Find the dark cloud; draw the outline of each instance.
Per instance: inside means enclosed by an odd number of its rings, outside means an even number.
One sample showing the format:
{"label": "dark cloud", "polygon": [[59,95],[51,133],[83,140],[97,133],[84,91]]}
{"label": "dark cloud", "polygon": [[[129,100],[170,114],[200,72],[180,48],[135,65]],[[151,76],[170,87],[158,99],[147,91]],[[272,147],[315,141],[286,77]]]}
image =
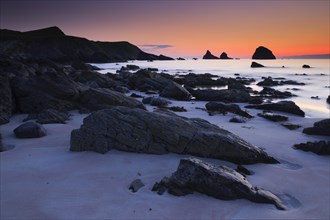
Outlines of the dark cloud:
{"label": "dark cloud", "polygon": [[173,47],[172,45],[162,44],[144,44],[139,46],[142,47],[145,49],[155,50],[159,49],[163,49]]}

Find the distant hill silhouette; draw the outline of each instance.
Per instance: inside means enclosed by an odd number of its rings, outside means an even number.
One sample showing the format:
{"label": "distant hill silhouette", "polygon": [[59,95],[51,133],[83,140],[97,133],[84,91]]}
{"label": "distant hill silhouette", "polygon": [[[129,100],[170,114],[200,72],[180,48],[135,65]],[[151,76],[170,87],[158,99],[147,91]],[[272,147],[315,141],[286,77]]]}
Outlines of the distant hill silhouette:
{"label": "distant hill silhouette", "polygon": [[163,55],[159,56],[147,53],[143,51],[136,46],[126,41],[118,42],[107,42],[93,41],[79,37],[65,35],[61,29],[57,27],[46,28],[27,32],[22,32],[4,29],[0,29],[0,56],[8,56],[21,59],[30,60],[51,59],[49,60],[64,62],[74,60],[80,60],[84,62],[99,63],[133,60],[172,60],[174,59]]}

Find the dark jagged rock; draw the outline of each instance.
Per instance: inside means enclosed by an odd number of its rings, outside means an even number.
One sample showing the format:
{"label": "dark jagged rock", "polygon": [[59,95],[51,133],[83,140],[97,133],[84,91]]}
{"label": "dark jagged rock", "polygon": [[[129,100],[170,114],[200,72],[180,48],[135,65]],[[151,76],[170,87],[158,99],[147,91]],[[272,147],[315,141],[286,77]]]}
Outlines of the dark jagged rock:
{"label": "dark jagged rock", "polygon": [[205,157],[221,159],[241,164],[248,164],[261,162],[268,163],[276,163],[277,161],[259,148],[250,144],[239,137],[204,120],[200,119],[190,119],[178,116],[171,112],[165,112],[161,111],[153,112],[149,112],[139,109],[132,109],[124,107],[114,107],[112,108],[94,112],[84,119],[83,125],[78,129],[72,131],[71,136],[71,151],[93,151],[101,153],[105,153],[112,149],[134,152],[156,154],[165,154],[170,152],[181,154],[187,154]]}
{"label": "dark jagged rock", "polygon": [[219,90],[215,90],[209,89],[201,90],[199,89],[195,90],[187,88],[187,89],[197,100],[206,101],[219,101],[228,103],[237,102],[249,102],[251,97],[249,93],[245,91],[242,91],[233,89],[227,90],[229,89]]}
{"label": "dark jagged rock", "polygon": [[98,110],[112,107],[113,106],[125,106],[131,108],[138,108],[145,109],[145,106],[139,101],[133,98],[129,97],[126,96],[121,93],[107,89],[103,88],[93,89],[95,88],[91,88],[82,92],[79,98],[79,103],[84,107],[90,110]]}
{"label": "dark jagged rock", "polygon": [[254,62],[252,62],[250,67],[253,68],[257,68],[266,67],[263,65],[258,63],[253,61]]}
{"label": "dark jagged rock", "polygon": [[157,182],[153,185],[152,190],[152,191],[156,191],[157,193],[157,194],[161,195],[165,193],[167,191],[169,182],[169,178],[167,177],[163,177],[161,181],[159,183]]}
{"label": "dark jagged rock", "polygon": [[8,123],[12,114],[15,110],[15,101],[12,92],[9,79],[8,76],[1,75],[1,72],[0,74],[0,125],[7,123]]}
{"label": "dark jagged rock", "polygon": [[9,57],[20,59],[35,60],[48,59],[61,62],[79,60],[88,63],[105,63],[117,61],[138,60],[171,60],[174,58],[167,57],[162,55],[158,56],[144,52],[134,45],[127,42],[107,42],[91,41],[83,38],[65,35],[58,27],[52,27],[39,30],[24,32],[5,30],[1,29],[0,32],[0,55],[3,54]]}
{"label": "dark jagged rock", "polygon": [[215,111],[220,113],[225,114],[228,112],[230,112],[247,118],[251,118],[254,116],[252,116],[248,113],[247,112],[242,110],[238,105],[234,104],[227,104],[220,102],[208,102],[205,106],[208,111]]}
{"label": "dark jagged rock", "polygon": [[245,175],[252,175],[252,172],[243,166],[242,165],[238,165],[236,169],[236,171],[244,176]]}
{"label": "dark jagged rock", "polygon": [[229,122],[236,123],[245,123],[246,121],[244,118],[234,117],[230,119]]}
{"label": "dark jagged rock", "polygon": [[330,136],[330,119],[325,119],[314,123],[313,127],[304,128],[303,131],[303,133],[311,135],[321,135]]}
{"label": "dark jagged rock", "polygon": [[260,188],[254,187],[248,182],[244,176],[229,167],[212,164],[193,158],[182,159],[177,169],[169,179],[168,186],[168,192],[173,195],[182,196],[196,191],[219,199],[226,200],[240,199],[244,198],[254,202],[274,204],[279,210],[284,210],[287,208],[277,196],[270,192]]}
{"label": "dark jagged rock", "polygon": [[257,115],[260,117],[262,117],[269,120],[274,122],[278,122],[287,121],[288,119],[288,117],[287,116],[279,115],[268,112],[263,112],[265,113],[258,113]]}
{"label": "dark jagged rock", "polygon": [[220,59],[233,59],[229,57],[228,57],[227,53],[223,52],[220,56]]}
{"label": "dark jagged rock", "polygon": [[56,123],[60,123],[65,124],[66,121],[69,120],[69,116],[68,114],[64,112],[60,112],[56,110],[52,109],[46,109],[39,113],[33,114],[29,114],[28,117],[23,120],[23,121],[34,120],[38,120],[35,122],[42,124]]}
{"label": "dark jagged rock", "polygon": [[132,89],[137,89],[141,91],[154,90],[162,91],[170,82],[173,82],[169,79],[165,78],[159,74],[152,71],[146,69],[142,69],[131,75],[128,79],[127,85]]}
{"label": "dark jagged rock", "polygon": [[304,117],[305,115],[305,113],[292,101],[279,101],[281,102],[265,104],[257,105],[249,105],[245,107],[247,108],[251,108],[267,110],[272,110],[276,111],[285,112],[297,115]]}
{"label": "dark jagged rock", "polygon": [[272,51],[265,47],[261,46],[257,48],[252,57],[252,59],[275,59],[277,58],[273,55]]}
{"label": "dark jagged rock", "polygon": [[319,141],[317,142],[311,142],[296,144],[293,147],[293,148],[298,149],[305,151],[310,151],[319,155],[330,155],[330,141]]}
{"label": "dark jagged rock", "polygon": [[178,100],[184,100],[186,101],[191,99],[192,97],[192,96],[185,88],[178,84],[174,82],[171,82],[161,91],[160,96],[168,98],[172,98]]}
{"label": "dark jagged rock", "polygon": [[130,184],[129,189],[130,190],[134,193],[136,192],[141,188],[145,186],[145,184],[140,180],[142,179],[137,179],[135,180]]}
{"label": "dark jagged rock", "polygon": [[282,123],[281,125],[289,129],[290,130],[295,130],[301,127],[301,125],[289,123]]}
{"label": "dark jagged rock", "polygon": [[266,78],[262,81],[256,84],[259,86],[276,86],[281,85],[279,81],[275,81],[271,78],[270,77]]}
{"label": "dark jagged rock", "polygon": [[171,102],[163,98],[157,97],[145,97],[147,98],[143,98],[143,101],[142,99],[143,104],[151,104],[149,105],[160,107],[164,107],[170,104],[171,104]]}
{"label": "dark jagged rock", "polygon": [[305,64],[301,67],[304,68],[311,68],[310,65]]}
{"label": "dark jagged rock", "polygon": [[14,132],[17,138],[37,138],[41,137],[46,136],[46,132],[45,128],[41,125],[37,123],[33,122],[27,122],[23,124],[14,129]]}
{"label": "dark jagged rock", "polygon": [[219,58],[215,56],[214,56],[208,49],[206,53],[203,57],[203,59],[219,59]]}
{"label": "dark jagged rock", "polygon": [[272,88],[266,87],[264,87],[262,91],[261,91],[258,93],[264,97],[271,98],[287,98],[295,96],[290,92],[287,91],[283,92],[276,90]]}

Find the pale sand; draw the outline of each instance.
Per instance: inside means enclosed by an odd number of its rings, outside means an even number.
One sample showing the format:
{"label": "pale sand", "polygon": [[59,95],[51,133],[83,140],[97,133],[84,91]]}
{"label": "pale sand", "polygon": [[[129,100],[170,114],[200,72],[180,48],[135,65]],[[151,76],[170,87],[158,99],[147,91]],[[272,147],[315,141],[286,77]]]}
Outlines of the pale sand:
{"label": "pale sand", "polygon": [[[160,180],[164,176],[169,176],[176,170],[180,159],[187,156],[174,154],[162,155],[151,155],[112,151],[103,155],[92,152],[69,152],[71,129],[79,128],[85,115],[81,115],[75,112],[67,124],[52,124],[44,125],[48,132],[46,137],[31,139],[16,139],[12,131],[21,124],[26,115],[17,115],[12,118],[10,123],[0,127],[4,144],[16,146],[12,150],[0,153],[1,172],[0,201],[1,206],[0,215],[1,219],[182,219],[329,219],[330,195],[329,191],[330,179],[330,157],[292,149],[291,146],[296,143],[319,140],[330,140],[326,137],[308,136],[302,133],[301,129],[291,131],[276,123],[257,117],[244,124],[228,123],[233,114],[212,116],[194,107],[203,107],[206,102],[179,102],[173,101],[173,105],[185,106],[189,112],[178,114],[190,117],[201,117],[240,136],[250,142],[266,150],[269,154],[282,161],[281,164],[268,165],[262,164],[245,166],[256,173],[252,176],[248,176],[248,180],[255,186],[261,187],[271,191],[284,199],[290,210],[280,211],[270,204],[258,204],[243,199],[232,201],[223,201],[197,193],[182,197],[177,197],[166,193],[160,196],[150,190],[155,182]],[[283,114],[289,116],[291,122],[309,126],[319,119],[313,118],[304,118]],[[128,189],[129,184],[136,178],[141,178],[146,185],[136,193],[132,193]],[[203,159],[218,164],[224,164],[236,168],[234,164],[218,160]],[[248,109],[254,115],[261,111]]]}

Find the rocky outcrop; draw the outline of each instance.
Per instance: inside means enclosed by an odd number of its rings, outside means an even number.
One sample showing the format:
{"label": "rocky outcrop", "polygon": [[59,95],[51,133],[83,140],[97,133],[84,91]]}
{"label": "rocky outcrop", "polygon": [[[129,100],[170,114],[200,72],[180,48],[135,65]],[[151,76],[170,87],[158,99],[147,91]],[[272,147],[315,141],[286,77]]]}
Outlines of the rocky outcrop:
{"label": "rocky outcrop", "polygon": [[227,53],[223,52],[222,54],[221,52],[220,59],[233,59],[229,57],[228,57]]}
{"label": "rocky outcrop", "polygon": [[27,122],[23,124],[14,129],[14,132],[17,138],[37,138],[45,136],[47,135],[45,128],[41,125],[37,123],[33,122]]}
{"label": "rocky outcrop", "polygon": [[330,141],[319,141],[317,142],[311,142],[296,144],[293,147],[293,148],[298,149],[305,151],[310,151],[319,155],[330,155]]}
{"label": "rocky outcrop", "polygon": [[275,114],[274,114],[270,112],[264,112],[262,113],[261,113],[256,114],[260,117],[262,117],[269,120],[274,122],[278,122],[287,121],[288,119],[288,117],[286,116]]}
{"label": "rocky outcrop", "polygon": [[29,114],[28,117],[23,120],[24,121],[32,120],[36,120],[37,123],[43,124],[56,123],[60,123],[65,124],[66,121],[69,120],[69,114],[68,114],[64,112],[60,112],[56,110],[52,109],[46,109],[39,113]]}
{"label": "rocky outcrop", "polygon": [[101,153],[105,153],[112,149],[134,152],[156,154],[165,154],[170,152],[180,154],[186,154],[221,159],[241,164],[248,164],[261,162],[268,163],[276,163],[277,161],[259,148],[250,144],[239,137],[204,120],[200,119],[190,119],[178,116],[173,113],[165,111],[149,112],[139,109],[132,109],[124,107],[112,107],[114,108],[97,111],[85,118],[82,126],[78,129],[72,131],[71,138],[70,151],[93,151]]}
{"label": "rocky outcrop", "polygon": [[275,59],[277,58],[273,55],[272,51],[265,47],[261,46],[257,48],[252,57],[252,59]]}
{"label": "rocky outcrop", "polygon": [[171,82],[161,91],[160,96],[168,98],[172,98],[178,100],[182,100],[186,101],[191,99],[192,97],[192,96],[185,88],[178,84],[174,82]]}
{"label": "rocky outcrop", "polygon": [[254,62],[252,62],[250,67],[253,68],[257,68],[266,67],[263,65],[258,63],[253,61]]}
{"label": "rocky outcrop", "polygon": [[139,101],[133,98],[129,97],[126,96],[121,93],[107,89],[103,88],[93,89],[95,88],[89,88],[89,89],[82,92],[79,97],[79,101],[80,105],[89,110],[98,110],[112,107],[113,106],[125,106],[131,108],[138,108],[145,109],[145,106]]}
{"label": "rocky outcrop", "polygon": [[12,114],[15,110],[15,103],[14,98],[12,94],[10,83],[8,76],[1,75],[1,72],[0,75],[0,125],[7,123],[8,123]]}
{"label": "rocky outcrop", "polygon": [[238,90],[232,89],[217,90],[207,89],[204,90],[200,89],[195,90],[191,89],[187,89],[197,100],[206,101],[218,101],[227,103],[240,102],[249,102],[251,97],[249,93],[245,91]]}
{"label": "rocky outcrop", "polygon": [[215,56],[214,56],[208,49],[203,57],[203,59],[219,59],[219,58]]}
{"label": "rocky outcrop", "polygon": [[254,202],[274,204],[279,210],[284,210],[287,208],[278,197],[272,193],[263,189],[257,187],[253,187],[251,183],[242,175],[236,171],[226,166],[221,166],[213,164],[207,163],[201,160],[193,158],[182,159],[177,169],[167,181],[160,182],[167,187],[169,193],[178,196],[183,196],[191,193],[195,191],[223,200],[246,199]]}
{"label": "rocky outcrop", "polygon": [[321,120],[314,123],[313,127],[304,128],[303,131],[303,133],[311,135],[321,135],[330,136],[330,119],[323,119],[325,120]]}
{"label": "rocky outcrop", "polygon": [[304,117],[305,115],[305,113],[292,101],[279,101],[281,102],[265,104],[257,105],[249,105],[245,107],[247,108],[251,108],[267,110],[272,110],[276,111],[285,112],[293,114]]}
{"label": "rocky outcrop", "polygon": [[208,111],[214,112],[218,112],[222,114],[226,114],[227,112],[231,112],[231,113],[239,115],[243,117],[250,118],[254,117],[252,116],[248,113],[247,112],[242,110],[238,105],[234,104],[227,104],[220,102],[208,102],[205,106]]}
{"label": "rocky outcrop", "polygon": [[60,62],[66,62],[74,60],[79,60],[88,63],[103,63],[119,61],[136,60],[172,60],[174,59],[163,55],[158,56],[144,52],[134,45],[127,42],[107,42],[91,41],[83,38],[65,35],[58,27],[52,27],[28,32],[22,32],[7,30],[0,30],[0,55],[3,54],[18,59],[36,60],[47,59]]}

